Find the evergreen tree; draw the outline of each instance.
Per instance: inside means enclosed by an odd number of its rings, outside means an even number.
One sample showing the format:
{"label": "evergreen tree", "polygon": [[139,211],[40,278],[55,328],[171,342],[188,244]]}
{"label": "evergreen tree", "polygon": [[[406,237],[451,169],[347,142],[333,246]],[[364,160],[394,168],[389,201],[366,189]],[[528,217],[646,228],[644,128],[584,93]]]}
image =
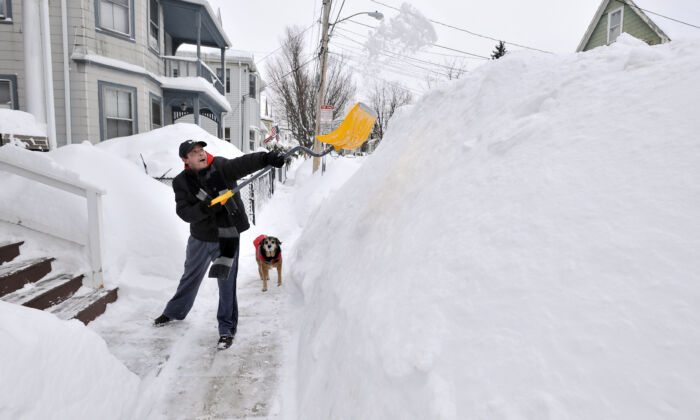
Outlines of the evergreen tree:
{"label": "evergreen tree", "polygon": [[499,41],[499,42],[496,47],[496,49],[492,52],[491,57],[491,58],[495,60],[505,55],[507,52],[504,41]]}

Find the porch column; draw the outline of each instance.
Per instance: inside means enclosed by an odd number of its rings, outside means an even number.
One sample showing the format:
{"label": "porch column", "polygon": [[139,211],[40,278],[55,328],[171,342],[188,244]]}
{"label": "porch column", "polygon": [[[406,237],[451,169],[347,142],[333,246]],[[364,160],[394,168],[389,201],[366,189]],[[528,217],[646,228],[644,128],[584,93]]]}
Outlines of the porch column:
{"label": "porch column", "polygon": [[223,139],[223,113],[219,111],[218,115],[217,134],[218,138]]}
{"label": "porch column", "polygon": [[223,46],[221,49],[221,61],[222,75],[223,93],[224,97],[226,97],[226,82],[227,78],[226,74],[225,55],[225,49]]}
{"label": "porch column", "polygon": [[200,104],[199,95],[196,95],[193,100],[194,120],[195,125],[199,126],[200,124]]}
{"label": "porch column", "polygon": [[201,77],[202,73],[201,68],[201,10],[198,10],[196,20],[197,18],[197,67],[196,69],[197,73],[197,77]]}

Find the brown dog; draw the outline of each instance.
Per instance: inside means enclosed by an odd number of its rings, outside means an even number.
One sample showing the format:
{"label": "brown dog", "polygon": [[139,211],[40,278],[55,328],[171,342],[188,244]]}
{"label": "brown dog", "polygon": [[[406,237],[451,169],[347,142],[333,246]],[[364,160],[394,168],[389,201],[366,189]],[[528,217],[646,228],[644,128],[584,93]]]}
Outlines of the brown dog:
{"label": "brown dog", "polygon": [[267,282],[269,279],[269,272],[273,267],[277,269],[278,279],[278,286],[281,286],[282,282],[282,277],[281,273],[282,267],[282,263],[281,242],[276,237],[261,235],[254,240],[254,244],[256,248],[256,259],[261,280],[263,281],[263,292],[267,291]]}

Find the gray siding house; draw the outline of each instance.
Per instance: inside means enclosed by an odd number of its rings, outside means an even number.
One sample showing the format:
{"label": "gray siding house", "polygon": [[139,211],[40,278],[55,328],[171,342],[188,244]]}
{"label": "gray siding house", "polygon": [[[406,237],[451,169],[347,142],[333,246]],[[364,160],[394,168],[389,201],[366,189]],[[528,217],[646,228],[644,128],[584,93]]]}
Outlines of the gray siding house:
{"label": "gray siding house", "polygon": [[0,1],[0,106],[29,112],[45,123],[53,147],[88,140],[92,142],[143,132],[169,124],[189,114],[197,124],[203,118],[213,120],[218,129],[219,137],[223,137],[222,114],[230,111],[230,107],[223,94],[225,81],[218,79],[214,71],[196,56],[185,61],[173,54],[181,44],[213,47],[219,51],[221,67],[225,50],[230,42],[206,0],[9,0]]}
{"label": "gray siding house", "polygon": [[[245,153],[253,151],[261,145],[267,131],[261,122],[260,110],[261,106],[260,96],[265,86],[256,67],[253,54],[249,52],[228,49],[225,55],[226,84],[225,89],[225,97],[232,110],[223,117],[223,139],[230,142]],[[217,51],[210,48],[205,48],[199,53],[202,59],[208,67],[212,69],[220,80],[224,80],[220,58]],[[196,51],[190,44],[180,48],[177,52],[177,57],[190,58],[196,57]],[[200,126],[216,136],[217,127],[213,120],[204,119]],[[183,118],[182,122],[193,122],[193,114]]]}
{"label": "gray siding house", "polygon": [[627,33],[651,45],[669,42],[673,39],[696,38],[700,35],[700,30],[693,26],[684,24],[670,17],[681,18],[691,23],[700,21],[700,6],[691,2],[676,0],[602,0],[587,30],[577,48],[577,52],[586,51],[600,46],[612,44],[622,32]]}

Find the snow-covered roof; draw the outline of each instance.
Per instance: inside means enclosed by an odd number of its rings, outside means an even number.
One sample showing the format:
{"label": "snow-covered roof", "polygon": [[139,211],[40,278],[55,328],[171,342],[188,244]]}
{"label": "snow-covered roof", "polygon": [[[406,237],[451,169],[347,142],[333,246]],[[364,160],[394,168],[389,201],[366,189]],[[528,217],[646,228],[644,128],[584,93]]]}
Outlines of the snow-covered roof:
{"label": "snow-covered roof", "polygon": [[221,23],[217,14],[214,13],[212,8],[207,0],[179,0],[188,3],[195,4],[203,6],[220,33],[223,37],[227,45],[232,45],[225,32],[222,27]]}
{"label": "snow-covered roof", "polygon": [[162,88],[184,90],[191,91],[195,91],[208,94],[220,106],[227,112],[231,112],[231,108],[230,104],[223,95],[221,95],[211,83],[200,77],[159,77]]}
{"label": "snow-covered roof", "polygon": [[[255,71],[256,68],[253,53],[248,51],[227,49],[225,53],[225,58],[227,63],[235,63],[239,62],[247,64]],[[221,58],[221,54],[220,49],[208,47],[200,47],[200,54],[204,61],[211,62],[220,62]],[[186,44],[182,44],[177,50],[176,55],[180,57],[196,57],[196,45]]]}
{"label": "snow-covered roof", "polygon": [[13,134],[47,137],[47,128],[45,123],[40,122],[35,119],[34,115],[23,111],[6,109],[0,109],[0,133],[5,134]]}
{"label": "snow-covered roof", "polygon": [[71,55],[71,59],[77,61],[85,61],[103,65],[109,67],[125,70],[135,73],[142,74],[151,78],[160,83],[162,88],[177,89],[205,93],[227,112],[231,112],[231,106],[224,96],[210,83],[204,79],[199,77],[165,77],[153,73],[140,66],[96,54],[75,52]]}
{"label": "snow-covered roof", "polygon": [[[681,39],[700,38],[700,3],[693,0],[618,0],[626,3],[664,42]],[[576,51],[583,51],[593,32],[608,6],[611,0],[602,0]]]}

